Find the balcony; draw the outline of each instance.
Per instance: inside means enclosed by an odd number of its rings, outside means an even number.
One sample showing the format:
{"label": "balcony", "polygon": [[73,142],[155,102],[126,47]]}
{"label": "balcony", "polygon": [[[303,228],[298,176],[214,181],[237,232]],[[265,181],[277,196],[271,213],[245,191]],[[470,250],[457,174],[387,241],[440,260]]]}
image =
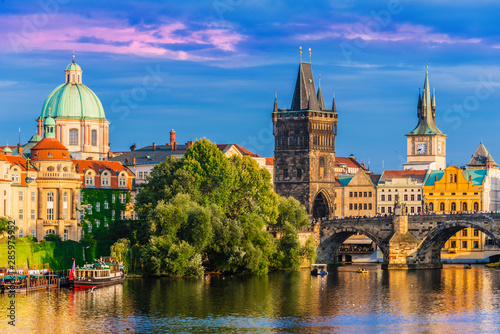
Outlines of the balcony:
{"label": "balcony", "polygon": [[60,222],[61,223],[66,227],[72,227],[76,225],[76,220],[42,220],[43,224],[43,226],[59,226]]}

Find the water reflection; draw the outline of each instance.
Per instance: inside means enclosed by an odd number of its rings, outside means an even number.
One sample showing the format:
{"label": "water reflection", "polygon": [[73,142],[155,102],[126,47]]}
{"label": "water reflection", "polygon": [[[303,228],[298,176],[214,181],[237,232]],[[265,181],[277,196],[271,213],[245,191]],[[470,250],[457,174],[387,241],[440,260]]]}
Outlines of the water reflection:
{"label": "water reflection", "polygon": [[500,271],[477,266],[467,270],[458,265],[446,267],[442,270],[414,271],[383,271],[377,266],[371,266],[369,275],[356,274],[356,267],[331,268],[328,277],[311,276],[308,271],[294,272],[276,272],[266,276],[207,277],[203,279],[128,279],[123,284],[97,289],[93,292],[65,290],[40,291],[16,295],[16,328],[8,326],[4,314],[10,300],[6,295],[0,296],[2,333],[86,333],[94,331],[103,333],[190,332],[206,333],[221,332],[253,332],[257,333],[292,332],[390,332],[395,333],[418,332],[497,332],[500,301]]}

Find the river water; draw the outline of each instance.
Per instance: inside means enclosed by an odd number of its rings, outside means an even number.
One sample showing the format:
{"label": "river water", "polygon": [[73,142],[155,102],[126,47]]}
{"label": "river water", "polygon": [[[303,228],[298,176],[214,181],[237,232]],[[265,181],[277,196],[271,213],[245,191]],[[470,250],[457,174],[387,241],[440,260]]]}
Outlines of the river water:
{"label": "river water", "polygon": [[127,279],[123,284],[101,288],[91,292],[65,289],[18,294],[15,298],[15,328],[8,324],[7,309],[13,299],[5,295],[0,296],[1,333],[234,333],[445,333],[467,332],[482,333],[500,333],[500,271],[477,265],[468,270],[458,265],[449,265],[441,270],[399,271],[384,271],[378,265],[366,266],[370,274],[357,274],[355,265],[330,269],[328,277],[311,277],[309,271],[289,272],[273,272],[266,276],[213,276],[200,279]]}

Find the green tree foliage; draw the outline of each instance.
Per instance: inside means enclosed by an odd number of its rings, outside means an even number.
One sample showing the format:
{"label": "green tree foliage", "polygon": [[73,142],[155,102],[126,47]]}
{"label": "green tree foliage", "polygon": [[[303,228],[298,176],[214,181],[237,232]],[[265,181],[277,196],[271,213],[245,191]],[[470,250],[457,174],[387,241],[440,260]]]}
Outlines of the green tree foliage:
{"label": "green tree foliage", "polygon": [[130,253],[131,251],[130,246],[130,242],[127,238],[124,238],[120,239],[111,246],[111,256],[115,257],[118,261],[123,263],[125,272],[129,272],[128,271],[130,267]]}
{"label": "green tree foliage", "polygon": [[[201,276],[206,268],[213,271],[225,272],[266,274],[270,267],[294,268],[298,266],[294,261],[301,256],[301,250],[297,237],[297,229],[309,223],[303,207],[290,199],[279,199],[272,187],[270,174],[267,170],[260,168],[254,160],[248,157],[234,157],[227,159],[217,147],[205,139],[197,141],[185,154],[181,161],[170,156],[165,163],[157,165],[148,178],[148,183],[142,186],[140,193],[136,197],[136,207],[142,221],[132,234],[139,237],[133,239],[141,249],[142,263],[146,272],[153,275],[188,276]],[[276,224],[280,218],[281,226],[287,226],[292,230],[287,235],[287,243],[277,243],[267,230],[267,226]],[[277,256],[279,246],[281,256]]]}

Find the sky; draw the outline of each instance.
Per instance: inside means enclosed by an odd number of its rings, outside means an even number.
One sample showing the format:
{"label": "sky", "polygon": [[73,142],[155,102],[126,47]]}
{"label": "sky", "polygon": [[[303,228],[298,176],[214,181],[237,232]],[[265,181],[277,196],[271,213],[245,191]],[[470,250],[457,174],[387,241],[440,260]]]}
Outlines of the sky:
{"label": "sky", "polygon": [[309,61],[308,49],[311,48],[311,63],[316,81],[321,73],[321,85],[327,108],[331,107],[332,93],[334,89],[339,118],[336,156],[354,155],[379,173],[384,169],[401,169],[406,159],[406,134],[416,126],[418,90],[423,87],[427,65],[431,87],[435,88],[437,108],[436,124],[447,136],[447,164],[461,166],[467,163],[481,141],[500,164],[499,125],[500,81],[500,25],[497,18],[500,7],[498,1],[368,1],[215,0],[199,1],[102,1],[50,0],[28,1],[0,0],[0,145],[17,144],[19,127],[23,144],[34,134],[44,100],[54,88],[64,82],[64,69],[71,61],[73,52],[83,71],[83,83],[93,90],[101,100],[110,124],[111,151],[126,151],[134,142],[138,147],[169,142],[169,130],[175,129],[178,143],[204,137],[219,144],[237,143],[262,156],[272,157],[274,150],[271,115],[276,90],[279,108],[290,108],[299,62],[299,47],[303,47],[302,61]]}

